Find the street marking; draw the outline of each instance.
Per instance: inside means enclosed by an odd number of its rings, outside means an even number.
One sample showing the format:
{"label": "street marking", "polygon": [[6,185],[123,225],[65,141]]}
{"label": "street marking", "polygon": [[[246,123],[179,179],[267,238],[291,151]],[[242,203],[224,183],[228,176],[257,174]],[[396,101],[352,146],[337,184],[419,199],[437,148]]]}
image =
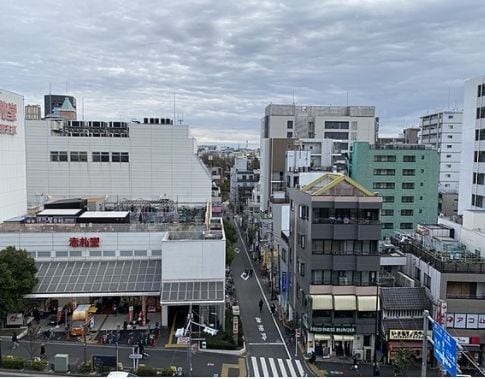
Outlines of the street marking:
{"label": "street marking", "polygon": [[269,377],[269,374],[265,360],[263,357],[260,357],[261,366],[262,368],[264,378],[265,377]]}
{"label": "street marking", "polygon": [[254,342],[252,343],[246,343],[249,345],[257,345],[255,346],[260,345],[284,345],[284,343],[282,342]]}
{"label": "street marking", "polygon": [[293,377],[297,377],[297,375],[294,369],[292,364],[292,360],[290,359],[286,359],[287,365],[289,369],[290,373],[290,376]]}
{"label": "street marking", "polygon": [[[243,242],[243,247],[247,258],[251,267],[255,273],[255,277],[266,304],[266,305],[269,311],[270,310],[270,306],[262,287],[261,283],[254,269],[254,266],[246,247],[246,244]],[[274,316],[273,317],[273,321],[279,334],[282,341],[284,340],[283,336]],[[240,240],[244,241],[241,234],[239,227],[236,222],[235,224]],[[285,349],[288,357],[291,358],[291,355],[286,344],[284,344]]]}
{"label": "street marking", "polygon": [[267,337],[266,333],[261,333],[261,338],[264,340],[262,341],[266,341]]}
{"label": "street marking", "polygon": [[283,360],[280,358],[276,359],[278,360],[278,364],[282,373],[283,378],[288,376],[285,368]]}
{"label": "street marking", "polygon": [[255,317],[257,323],[261,323],[261,318],[259,317]]}
{"label": "street marking", "polygon": [[261,325],[258,325],[258,329],[260,332],[264,332],[264,327],[261,323]]}
{"label": "street marking", "polygon": [[274,374],[276,374],[273,376],[280,376],[277,373],[277,371],[275,363],[273,358],[269,358],[269,362],[271,369],[273,373]]}
{"label": "street marking", "polygon": [[256,377],[260,377],[259,371],[258,368],[257,361],[256,357],[252,356],[251,358],[252,364],[254,375]]}
{"label": "street marking", "polygon": [[299,360],[295,360],[295,362],[298,368],[298,370],[300,374],[300,376],[304,376],[305,372]]}
{"label": "street marking", "polygon": [[247,281],[249,278],[249,276],[245,273],[247,272],[244,272],[240,275],[243,280]]}

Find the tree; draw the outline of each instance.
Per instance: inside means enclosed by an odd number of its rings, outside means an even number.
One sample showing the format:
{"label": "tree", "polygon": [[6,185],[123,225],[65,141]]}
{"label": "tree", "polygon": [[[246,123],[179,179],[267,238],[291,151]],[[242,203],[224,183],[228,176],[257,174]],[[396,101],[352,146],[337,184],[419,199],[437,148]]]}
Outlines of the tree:
{"label": "tree", "polygon": [[412,365],[414,357],[413,352],[410,350],[402,348],[399,348],[396,352],[393,360],[393,364],[397,367],[401,376],[406,376],[407,369]]}
{"label": "tree", "polygon": [[24,295],[31,293],[37,282],[36,274],[37,270],[34,259],[24,250],[17,249],[14,247],[10,246],[0,251],[0,302],[2,305],[0,308],[0,315],[2,324],[8,313],[23,311],[24,307]]}

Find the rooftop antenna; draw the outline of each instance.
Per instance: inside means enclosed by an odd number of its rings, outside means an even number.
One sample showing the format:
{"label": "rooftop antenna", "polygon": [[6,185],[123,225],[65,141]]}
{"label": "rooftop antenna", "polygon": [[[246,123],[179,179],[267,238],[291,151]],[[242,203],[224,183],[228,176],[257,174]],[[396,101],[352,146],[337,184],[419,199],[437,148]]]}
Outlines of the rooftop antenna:
{"label": "rooftop antenna", "polygon": [[67,79],[65,84],[66,88],[66,96],[68,93],[68,83]]}
{"label": "rooftop antenna", "polygon": [[452,88],[448,87],[448,99],[447,108],[449,111],[450,107],[450,103],[451,89]]}
{"label": "rooftop antenna", "polygon": [[293,88],[292,93],[293,106],[294,104],[295,106],[295,92]]}
{"label": "rooftop antenna", "polygon": [[176,120],[176,98],[175,91],[174,89],[173,96],[173,121],[175,124]]}
{"label": "rooftop antenna", "polygon": [[46,117],[51,114],[52,107],[51,90],[51,83],[49,80],[49,109],[47,110],[45,110],[45,115]]}
{"label": "rooftop antenna", "polygon": [[84,123],[85,118],[84,117],[84,95],[82,98],[82,120]]}
{"label": "rooftop antenna", "polygon": [[346,102],[348,108],[349,105],[349,92],[347,89],[346,94]]}

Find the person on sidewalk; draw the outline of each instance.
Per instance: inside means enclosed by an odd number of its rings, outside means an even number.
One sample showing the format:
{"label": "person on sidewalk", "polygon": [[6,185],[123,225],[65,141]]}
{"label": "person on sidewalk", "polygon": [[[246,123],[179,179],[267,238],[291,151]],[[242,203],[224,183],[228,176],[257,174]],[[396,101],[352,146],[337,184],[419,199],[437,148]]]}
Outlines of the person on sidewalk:
{"label": "person on sidewalk", "polygon": [[274,303],[272,303],[270,307],[271,312],[274,317],[276,311],[276,307]]}
{"label": "person on sidewalk", "polygon": [[259,302],[259,308],[261,314],[263,307],[263,305],[264,303],[262,299],[260,299]]}
{"label": "person on sidewalk", "polygon": [[41,358],[45,358],[46,356],[46,352],[45,343],[41,343],[40,350],[40,356]]}
{"label": "person on sidewalk", "polygon": [[17,335],[15,331],[13,331],[12,334],[12,339],[11,337],[12,343],[12,350],[15,349],[19,346],[18,339]]}

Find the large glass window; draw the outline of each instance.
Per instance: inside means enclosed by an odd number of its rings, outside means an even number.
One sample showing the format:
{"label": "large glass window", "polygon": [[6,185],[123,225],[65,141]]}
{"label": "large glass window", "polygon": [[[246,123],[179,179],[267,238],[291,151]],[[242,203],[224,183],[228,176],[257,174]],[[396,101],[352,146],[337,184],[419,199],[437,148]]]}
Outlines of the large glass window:
{"label": "large glass window", "polygon": [[349,122],[347,121],[325,121],[325,129],[349,129]]}

